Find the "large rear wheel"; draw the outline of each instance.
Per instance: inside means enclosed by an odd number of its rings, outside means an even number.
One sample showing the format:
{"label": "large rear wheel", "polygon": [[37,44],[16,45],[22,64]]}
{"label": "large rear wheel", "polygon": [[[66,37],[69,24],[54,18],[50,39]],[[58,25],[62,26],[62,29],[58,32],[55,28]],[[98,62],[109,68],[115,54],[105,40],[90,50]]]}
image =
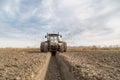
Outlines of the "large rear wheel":
{"label": "large rear wheel", "polygon": [[44,52],[44,42],[41,42],[40,49],[41,52]]}
{"label": "large rear wheel", "polygon": [[67,50],[67,43],[65,42],[63,42],[64,50],[65,53]]}
{"label": "large rear wheel", "polygon": [[46,42],[41,42],[41,44],[40,48],[41,52],[48,52],[48,43]]}
{"label": "large rear wheel", "polygon": [[64,45],[62,43],[60,46],[60,52],[64,52]]}

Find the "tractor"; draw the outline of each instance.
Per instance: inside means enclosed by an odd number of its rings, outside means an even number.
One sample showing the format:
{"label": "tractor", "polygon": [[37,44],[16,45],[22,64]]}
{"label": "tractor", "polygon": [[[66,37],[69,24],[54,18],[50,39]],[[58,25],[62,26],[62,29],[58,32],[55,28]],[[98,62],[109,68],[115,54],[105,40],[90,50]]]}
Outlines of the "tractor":
{"label": "tractor", "polygon": [[63,36],[58,33],[56,33],[48,34],[48,32],[46,36],[45,34],[45,38],[47,38],[47,41],[41,42],[40,49],[41,52],[51,52],[53,56],[55,56],[57,52],[62,52],[60,53],[65,52],[67,51],[67,43],[61,40],[62,37]]}

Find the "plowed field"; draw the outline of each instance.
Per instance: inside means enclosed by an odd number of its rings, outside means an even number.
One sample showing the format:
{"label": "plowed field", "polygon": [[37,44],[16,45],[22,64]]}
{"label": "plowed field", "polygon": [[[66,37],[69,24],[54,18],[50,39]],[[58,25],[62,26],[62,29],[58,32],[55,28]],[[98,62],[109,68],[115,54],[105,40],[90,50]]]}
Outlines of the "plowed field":
{"label": "plowed field", "polygon": [[63,58],[68,62],[70,63],[71,67],[70,69],[72,73],[73,73],[77,80],[120,80],[120,52],[116,51],[84,51],[80,52],[72,52],[64,54],[60,54],[65,57]]}
{"label": "plowed field", "polygon": [[[49,53],[40,53],[39,50],[18,50],[0,49],[0,80],[68,80],[65,78],[69,77],[67,78],[70,80],[71,77],[76,80],[120,80],[120,52],[118,51],[87,51],[71,52],[61,53],[57,54],[57,57],[49,55],[51,54]],[[42,78],[40,77],[45,76]]]}

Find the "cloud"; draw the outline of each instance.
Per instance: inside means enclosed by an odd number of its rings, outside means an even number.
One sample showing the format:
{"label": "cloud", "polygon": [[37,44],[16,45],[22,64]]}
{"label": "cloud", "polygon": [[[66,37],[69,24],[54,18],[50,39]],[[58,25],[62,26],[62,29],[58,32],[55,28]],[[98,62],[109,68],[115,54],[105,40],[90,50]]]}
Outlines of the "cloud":
{"label": "cloud", "polygon": [[[12,41],[12,44],[14,40],[15,44],[14,47],[18,47],[21,43],[23,46],[27,46],[26,44],[22,44],[28,41],[28,42],[32,44],[28,46],[33,46],[34,45],[39,46],[40,42],[45,40],[44,35],[48,32],[59,32],[64,35],[63,36],[63,40],[67,41],[69,46],[70,45],[78,45],[76,46],[85,45],[112,45],[120,44],[119,37],[120,34],[119,29],[120,31],[119,25],[120,27],[119,21],[120,11],[119,0],[83,0],[58,0],[52,1],[54,0],[14,0],[13,1],[5,0],[0,2],[0,39],[2,44],[7,47],[7,44],[3,44],[4,42],[9,43],[9,47],[10,46]],[[20,43],[19,45],[17,45],[18,41]]]}

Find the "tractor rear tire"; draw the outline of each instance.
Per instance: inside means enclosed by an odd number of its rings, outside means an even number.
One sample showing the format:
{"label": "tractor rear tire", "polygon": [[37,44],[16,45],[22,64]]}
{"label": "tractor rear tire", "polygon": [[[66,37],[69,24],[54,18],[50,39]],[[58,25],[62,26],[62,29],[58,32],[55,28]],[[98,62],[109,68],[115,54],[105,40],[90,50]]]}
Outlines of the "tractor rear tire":
{"label": "tractor rear tire", "polygon": [[65,42],[63,42],[64,48],[64,52],[68,51],[67,50],[67,43]]}
{"label": "tractor rear tire", "polygon": [[41,42],[40,49],[41,52],[44,52],[44,42]]}
{"label": "tractor rear tire", "polygon": [[61,44],[60,47],[60,52],[64,52],[64,44]]}
{"label": "tractor rear tire", "polygon": [[41,52],[48,52],[48,43],[46,42],[41,42],[41,44],[40,48]]}
{"label": "tractor rear tire", "polygon": [[44,44],[44,52],[48,52],[48,43],[46,41]]}

